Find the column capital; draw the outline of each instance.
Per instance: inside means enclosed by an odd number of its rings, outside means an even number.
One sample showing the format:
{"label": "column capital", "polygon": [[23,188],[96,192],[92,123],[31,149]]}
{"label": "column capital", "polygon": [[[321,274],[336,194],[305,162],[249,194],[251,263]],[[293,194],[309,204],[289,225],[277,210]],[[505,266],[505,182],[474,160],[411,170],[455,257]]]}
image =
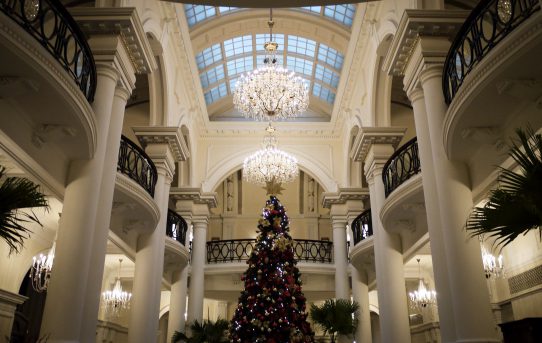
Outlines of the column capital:
{"label": "column capital", "polygon": [[352,149],[350,152],[350,157],[356,161],[365,162],[367,154],[370,148],[373,144],[391,144],[395,149],[402,139],[407,128],[395,127],[361,127],[354,141]]}
{"label": "column capital", "polygon": [[177,203],[176,207],[188,208],[188,203],[199,204],[203,204],[207,205],[209,209],[217,207],[217,196],[216,192],[203,192],[200,188],[182,187],[175,187],[170,189],[170,198]]}
{"label": "column capital", "polygon": [[129,62],[136,73],[141,74],[149,73],[158,67],[151,44],[149,42],[136,8],[130,7],[117,7],[113,8],[107,7],[90,7],[82,8],[77,7],[69,9],[72,16],[79,25],[84,33],[93,39],[96,37],[111,36],[118,37],[122,42],[129,57]]}
{"label": "column capital", "polygon": [[345,204],[350,201],[357,202],[355,201],[361,202],[368,199],[369,193],[368,189],[364,188],[340,188],[338,192],[323,192],[322,204],[324,208],[330,208],[336,204]]}
{"label": "column capital", "polygon": [[394,147],[390,144],[373,144],[369,150],[366,157],[365,162],[365,174],[370,185],[373,181],[374,177],[378,177],[382,175],[382,173],[384,166],[395,151]]}
{"label": "column capital", "polygon": [[189,150],[180,128],[176,127],[152,126],[148,126],[146,127],[133,127],[134,132],[143,146],[151,144],[166,144],[169,146],[175,160],[176,161],[186,161],[190,156]]}
{"label": "column capital", "polygon": [[145,147],[145,151],[152,160],[156,167],[159,173],[165,173],[166,178],[171,184],[175,170],[175,161],[171,150],[168,144],[150,144]]}
{"label": "column capital", "polygon": [[125,103],[127,102],[131,94],[132,90],[125,87],[124,86],[121,82],[117,83],[117,87],[115,89],[115,96],[121,99]]}
{"label": "column capital", "polygon": [[406,89],[406,93],[411,103],[413,103],[424,98],[424,95],[423,90],[418,82],[414,87],[410,87]]}

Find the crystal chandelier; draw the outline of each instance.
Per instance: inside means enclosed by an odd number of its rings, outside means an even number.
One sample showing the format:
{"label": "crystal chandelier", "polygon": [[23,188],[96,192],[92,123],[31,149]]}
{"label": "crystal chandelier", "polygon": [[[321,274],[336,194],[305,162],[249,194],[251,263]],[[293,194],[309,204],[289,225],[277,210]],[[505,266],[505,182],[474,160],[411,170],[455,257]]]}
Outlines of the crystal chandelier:
{"label": "crystal chandelier", "polygon": [[413,292],[409,292],[410,303],[413,308],[421,309],[427,307],[428,305],[432,305],[436,303],[436,292],[433,290],[428,290],[425,285],[421,277],[420,262],[419,257],[417,260],[418,266],[419,282],[418,289]]}
{"label": "crystal chandelier", "polygon": [[492,276],[497,277],[504,277],[504,273],[503,258],[502,254],[496,257],[486,249],[481,238],[481,249],[483,265],[485,276],[488,279],[492,277]]}
{"label": "crystal chandelier", "polygon": [[277,65],[276,52],[278,48],[278,43],[273,40],[272,30],[274,23],[271,9],[268,23],[270,30],[270,40],[264,44],[266,55],[264,62],[264,66],[250,72],[241,76],[237,82],[233,97],[233,102],[235,107],[248,118],[253,118],[257,120],[269,120],[284,119],[296,116],[308,108],[309,100],[308,87],[301,77],[295,75],[295,73],[288,70]]}
{"label": "crystal chandelier", "polygon": [[297,176],[299,172],[296,158],[277,148],[277,140],[274,134],[275,129],[270,124],[266,129],[268,134],[264,139],[263,144],[263,148],[258,151],[244,160],[243,169],[243,176],[246,181],[252,183],[266,186],[269,194],[279,194],[281,189],[280,184],[293,181]]}
{"label": "crystal chandelier", "polygon": [[30,271],[29,276],[31,280],[32,286],[35,291],[39,293],[43,292],[47,289],[51,274],[55,252],[56,244],[56,239],[47,255],[40,254],[33,257],[33,262]]}
{"label": "crystal chandelier", "polygon": [[122,259],[119,259],[119,271],[112,291],[106,291],[102,293],[102,297],[106,312],[113,316],[118,316],[122,310],[128,309],[130,305],[132,294],[124,291],[123,292],[120,280],[120,273],[121,269]]}

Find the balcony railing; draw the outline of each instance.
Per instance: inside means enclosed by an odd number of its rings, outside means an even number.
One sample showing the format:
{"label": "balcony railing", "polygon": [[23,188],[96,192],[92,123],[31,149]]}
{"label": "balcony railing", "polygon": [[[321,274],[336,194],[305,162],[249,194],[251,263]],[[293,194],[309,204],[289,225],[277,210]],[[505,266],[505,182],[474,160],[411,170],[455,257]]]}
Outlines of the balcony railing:
{"label": "balcony railing", "polygon": [[157,179],[157,171],[152,161],[141,148],[124,136],[122,136],[119,151],[117,170],[126,175],[143,187],[151,196],[154,196],[154,192]]}
{"label": "balcony railing", "polygon": [[449,51],[445,62],[443,74],[443,89],[446,103],[449,105],[461,86],[465,78],[486,55],[506,36],[536,11],[540,10],[540,0],[482,0],[469,16],[459,31]]}
{"label": "balcony railing", "polygon": [[[214,263],[235,262],[248,260],[252,251],[256,245],[256,240],[252,239],[240,239],[236,240],[227,240],[211,241],[207,242],[207,263]],[[299,261],[327,263],[332,263],[332,242],[328,241],[312,240],[294,240],[293,245],[294,256]]]}
{"label": "balcony railing", "polygon": [[383,172],[383,181],[385,189],[385,193],[386,197],[404,182],[421,171],[420,162],[418,152],[417,137],[414,137],[395,152],[385,164]]}
{"label": "balcony railing", "polygon": [[352,230],[353,234],[354,244],[355,245],[367,238],[373,235],[372,220],[371,213],[371,209],[366,210],[356,217],[352,223]]}
{"label": "balcony railing", "polygon": [[167,218],[166,231],[166,235],[171,238],[179,242],[180,244],[185,245],[186,234],[188,227],[186,222],[182,216],[171,210],[168,210]]}
{"label": "balcony railing", "polygon": [[37,40],[64,68],[72,77],[89,102],[93,102],[96,86],[96,68],[92,53],[84,35],[75,21],[58,0],[0,0],[0,10],[18,24]]}

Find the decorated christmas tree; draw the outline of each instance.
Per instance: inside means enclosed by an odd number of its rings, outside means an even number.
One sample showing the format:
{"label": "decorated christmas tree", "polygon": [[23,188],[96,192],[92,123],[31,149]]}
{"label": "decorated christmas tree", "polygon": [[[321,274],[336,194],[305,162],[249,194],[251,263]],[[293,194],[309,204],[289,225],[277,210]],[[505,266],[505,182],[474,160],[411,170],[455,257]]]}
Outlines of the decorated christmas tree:
{"label": "decorated christmas tree", "polygon": [[238,306],[236,310],[230,326],[230,338],[232,342],[252,343],[257,342],[263,343],[314,342],[314,334],[307,320],[306,301],[301,289],[300,273],[296,265],[293,248],[292,239],[289,233],[289,221],[284,208],[275,196],[270,196],[258,225],[259,233],[255,246],[247,262],[249,266],[242,278],[244,282],[244,289],[241,293]]}

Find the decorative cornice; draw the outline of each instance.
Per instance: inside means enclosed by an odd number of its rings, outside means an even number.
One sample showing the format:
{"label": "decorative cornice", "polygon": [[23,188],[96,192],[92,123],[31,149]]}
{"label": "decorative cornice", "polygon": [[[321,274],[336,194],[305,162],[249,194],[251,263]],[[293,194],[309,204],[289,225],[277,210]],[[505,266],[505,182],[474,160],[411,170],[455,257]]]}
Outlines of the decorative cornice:
{"label": "decorative cornice", "polygon": [[170,188],[170,198],[175,201],[180,200],[188,200],[192,201],[196,204],[205,204],[209,206],[209,208],[217,208],[217,194],[214,192],[203,192],[198,188]]}
{"label": "decorative cornice", "polygon": [[143,147],[149,144],[168,144],[173,154],[176,161],[186,161],[190,156],[189,150],[181,132],[180,128],[174,127],[150,126],[152,127],[133,127],[133,131],[138,138]]}
{"label": "decorative cornice", "polygon": [[372,144],[391,144],[395,149],[402,139],[406,130],[405,128],[395,127],[362,127],[357,135],[351,150],[350,152],[350,156],[354,161],[363,162]]}
{"label": "decorative cornice", "polygon": [[335,204],[345,204],[349,200],[363,200],[368,199],[369,195],[369,190],[366,188],[340,188],[338,192],[323,192],[322,204],[324,208],[329,208]]}
{"label": "decorative cornice", "polygon": [[6,290],[0,289],[0,303],[9,305],[14,307],[23,303],[28,299],[28,297],[13,293]]}
{"label": "decorative cornice", "polygon": [[145,33],[140,19],[135,8],[122,7],[120,8],[108,8],[77,7],[68,9],[85,34],[90,35],[118,34],[129,54],[133,66],[137,73],[141,74],[148,73],[157,68],[157,63]]}
{"label": "decorative cornice", "polygon": [[391,44],[384,62],[383,69],[390,74],[402,76],[420,36],[439,36],[454,37],[456,33],[464,22],[469,13],[468,11],[456,10],[420,10],[406,9],[402,17],[397,32]]}

